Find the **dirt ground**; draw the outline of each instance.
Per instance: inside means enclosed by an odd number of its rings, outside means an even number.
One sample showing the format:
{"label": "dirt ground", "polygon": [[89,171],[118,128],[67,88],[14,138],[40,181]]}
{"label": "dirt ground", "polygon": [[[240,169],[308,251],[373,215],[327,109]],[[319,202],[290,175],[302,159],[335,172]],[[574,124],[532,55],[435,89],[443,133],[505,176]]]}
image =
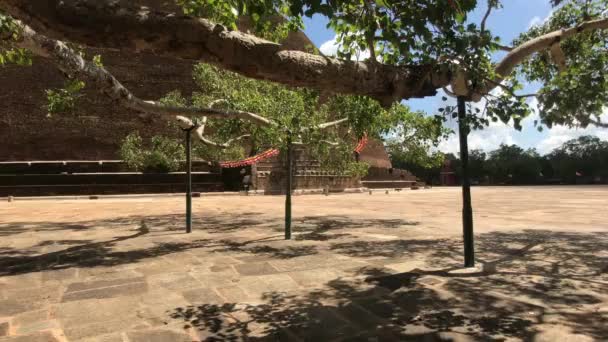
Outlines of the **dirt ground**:
{"label": "dirt ground", "polygon": [[194,199],[194,233],[184,234],[184,199],[177,197],[83,200],[47,200],[0,202],[0,341],[242,341],[391,341],[492,340],[575,341],[608,340],[608,187],[480,187],[473,190],[477,269],[462,270],[461,195],[457,187],[386,193],[294,196],[293,240],[283,240],[283,196],[205,196]]}

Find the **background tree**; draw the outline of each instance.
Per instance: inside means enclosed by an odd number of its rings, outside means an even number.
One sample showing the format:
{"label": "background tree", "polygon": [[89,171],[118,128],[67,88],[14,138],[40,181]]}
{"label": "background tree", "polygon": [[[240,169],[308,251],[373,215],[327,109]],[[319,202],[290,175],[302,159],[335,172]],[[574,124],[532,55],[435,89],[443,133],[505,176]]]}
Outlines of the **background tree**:
{"label": "background tree", "polygon": [[194,93],[191,99],[186,99],[177,92],[170,93],[160,101],[165,105],[198,108],[210,107],[229,111],[254,112],[270,124],[261,124],[252,120],[248,121],[237,118],[224,120],[198,118],[200,125],[197,132],[202,143],[196,150],[198,156],[206,160],[238,159],[255,154],[270,148],[286,149],[289,138],[297,145],[305,145],[308,152],[321,162],[321,168],[339,174],[355,174],[361,177],[368,168],[355,160],[353,152],[358,140],[364,136],[386,141],[393,150],[399,149],[413,159],[424,161],[435,158],[430,152],[448,132],[438,120],[426,117],[420,112],[412,112],[406,105],[396,104],[386,110],[373,100],[363,96],[333,96],[321,104],[317,93],[306,89],[292,88],[269,82],[249,79],[234,73],[201,63],[194,68],[194,78],[201,91]]}
{"label": "background tree", "polygon": [[[497,149],[486,153],[480,150],[472,150],[470,154],[470,173],[473,180],[482,183],[487,179],[490,184],[542,184],[563,183],[567,184],[588,183],[603,183],[608,182],[608,142],[593,136],[582,136],[568,141],[544,156],[539,155],[534,149],[525,150],[517,145],[502,145]],[[460,160],[452,154],[442,156],[450,162],[450,167],[455,173],[457,180],[461,182],[460,165]],[[418,170],[429,172],[422,167],[426,164],[412,164],[409,169],[414,171],[414,175],[419,175]],[[398,155],[391,155],[393,163],[402,163]],[[434,169],[438,173],[440,169]]]}
{"label": "background tree", "polygon": [[536,183],[540,176],[541,170],[541,166],[539,161],[540,157],[534,149],[525,150],[515,145],[506,145],[502,144],[498,149],[490,153],[487,163],[488,174],[493,183],[500,184],[532,184]]}
{"label": "background tree", "polygon": [[548,155],[548,159],[552,166],[555,177],[559,177],[563,181],[569,183],[576,183],[578,177],[583,177],[588,182],[592,181],[596,178],[608,179],[608,141],[601,141],[599,138],[591,136],[583,136],[568,141]]}

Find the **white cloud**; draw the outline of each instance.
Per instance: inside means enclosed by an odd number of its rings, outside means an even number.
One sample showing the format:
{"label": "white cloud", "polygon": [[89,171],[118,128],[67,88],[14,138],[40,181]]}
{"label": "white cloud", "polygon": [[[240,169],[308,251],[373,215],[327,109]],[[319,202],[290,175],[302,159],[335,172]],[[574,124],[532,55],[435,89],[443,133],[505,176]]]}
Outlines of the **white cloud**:
{"label": "white cloud", "polygon": [[543,24],[547,22],[553,16],[554,12],[554,10],[551,10],[545,18],[542,18],[538,16],[534,16],[530,21],[528,25],[528,29],[532,28],[534,26],[538,26]]}
{"label": "white cloud", "polygon": [[[542,154],[550,153],[550,152],[559,147],[568,140],[574,139],[584,135],[590,135],[595,136],[603,140],[608,140],[608,129],[604,128],[599,128],[591,125],[586,128],[570,128],[563,126],[555,126],[551,129],[547,130],[548,134],[546,138],[539,142],[537,146],[538,151]],[[608,109],[605,109],[603,114],[601,117],[602,122],[608,121]]]}
{"label": "white cloud", "polygon": [[[517,144],[516,138],[514,136],[515,130],[510,126],[501,122],[492,122],[490,125],[482,130],[474,130],[469,134],[468,141],[469,150],[479,149],[488,152],[497,149],[502,144]],[[458,156],[459,148],[459,140],[457,132],[455,128],[456,134],[451,135],[439,144],[438,150],[448,153],[452,153]]]}
{"label": "white cloud", "polygon": [[[327,56],[336,56],[340,46],[337,42],[335,36],[334,38],[325,42],[321,45],[319,49],[321,53]],[[362,61],[369,58],[370,54],[369,50],[364,50],[353,56],[351,56],[351,59],[357,61]]]}
{"label": "white cloud", "polygon": [[[567,141],[585,135],[591,135],[608,141],[608,129],[594,126],[589,126],[586,128],[570,128],[563,126],[555,126],[551,129],[545,128],[544,133],[538,133],[534,124],[534,120],[539,120],[538,107],[538,100],[532,99],[529,104],[534,113],[522,121],[523,131],[519,132],[514,129],[511,124],[508,125],[501,122],[493,122],[487,127],[482,130],[472,131],[468,138],[469,150],[478,149],[488,152],[496,149],[502,144],[515,144],[525,148],[536,148],[541,155],[549,153],[560,146]],[[453,134],[447,139],[443,141],[439,144],[438,149],[443,152],[458,155],[459,149],[459,140],[457,134]],[[601,122],[608,122],[608,108],[606,108],[601,118]],[[540,139],[530,139],[530,134],[538,134]],[[457,128],[454,122],[455,132]]]}
{"label": "white cloud", "polygon": [[534,16],[530,21],[528,25],[528,29],[541,24],[543,23],[543,20],[538,16]]}

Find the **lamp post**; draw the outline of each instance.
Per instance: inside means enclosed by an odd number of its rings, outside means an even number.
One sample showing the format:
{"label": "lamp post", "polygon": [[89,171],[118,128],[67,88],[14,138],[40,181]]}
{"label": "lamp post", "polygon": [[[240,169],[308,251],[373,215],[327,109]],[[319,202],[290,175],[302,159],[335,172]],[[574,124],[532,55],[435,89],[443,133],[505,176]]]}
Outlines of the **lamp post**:
{"label": "lamp post", "polygon": [[290,131],[287,137],[287,168],[286,191],[285,214],[285,239],[287,240],[291,239],[291,230],[292,216],[291,207],[292,185],[293,161],[292,140],[292,136]]}
{"label": "lamp post", "polygon": [[192,130],[197,127],[192,121],[184,117],[177,116],[177,120],[181,128],[185,133],[186,145],[186,233],[192,233],[192,184],[191,161],[191,136]]}
{"label": "lamp post", "polygon": [[462,168],[462,185],[463,207],[462,211],[463,229],[464,251],[464,267],[474,267],[474,247],[473,220],[469,172],[469,168],[468,163],[469,159],[468,148],[468,137],[469,129],[466,117],[466,98],[463,96],[458,96],[457,100],[460,149],[460,156]]}

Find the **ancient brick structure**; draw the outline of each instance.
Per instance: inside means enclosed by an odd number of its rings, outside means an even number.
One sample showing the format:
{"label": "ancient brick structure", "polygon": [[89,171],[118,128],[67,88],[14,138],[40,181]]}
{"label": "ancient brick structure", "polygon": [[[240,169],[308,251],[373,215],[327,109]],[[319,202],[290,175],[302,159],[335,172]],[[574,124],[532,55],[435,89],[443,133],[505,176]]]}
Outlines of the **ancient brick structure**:
{"label": "ancient brick structure", "polygon": [[[145,138],[160,134],[177,136],[181,132],[169,128],[166,121],[147,118],[141,114],[116,105],[94,89],[86,88],[73,112],[48,116],[45,89],[61,88],[67,79],[50,61],[37,57],[31,67],[8,66],[0,68],[0,84],[3,90],[0,95],[0,162],[14,161],[89,160],[118,160],[118,150],[122,139],[133,131],[137,131]],[[114,50],[84,49],[87,56],[101,55],[104,66],[137,96],[146,99],[158,99],[173,90],[178,90],[188,98],[196,89],[192,76],[194,61],[176,60],[144,53],[133,53]],[[295,188],[307,188],[320,189],[328,186],[333,190],[361,187],[359,180],[348,177],[340,177],[321,173],[315,161],[300,157],[296,166]],[[272,192],[279,192],[284,180],[283,158],[280,156],[253,168],[256,187]],[[383,175],[389,175],[390,161],[382,143],[372,140],[361,154],[361,160],[371,164],[370,177],[375,179]],[[291,33],[285,44],[285,49],[308,49],[313,45],[303,33]],[[158,0],[136,0],[135,2],[157,9],[179,11],[171,2]],[[241,29],[246,29],[248,23],[241,21]]]}

